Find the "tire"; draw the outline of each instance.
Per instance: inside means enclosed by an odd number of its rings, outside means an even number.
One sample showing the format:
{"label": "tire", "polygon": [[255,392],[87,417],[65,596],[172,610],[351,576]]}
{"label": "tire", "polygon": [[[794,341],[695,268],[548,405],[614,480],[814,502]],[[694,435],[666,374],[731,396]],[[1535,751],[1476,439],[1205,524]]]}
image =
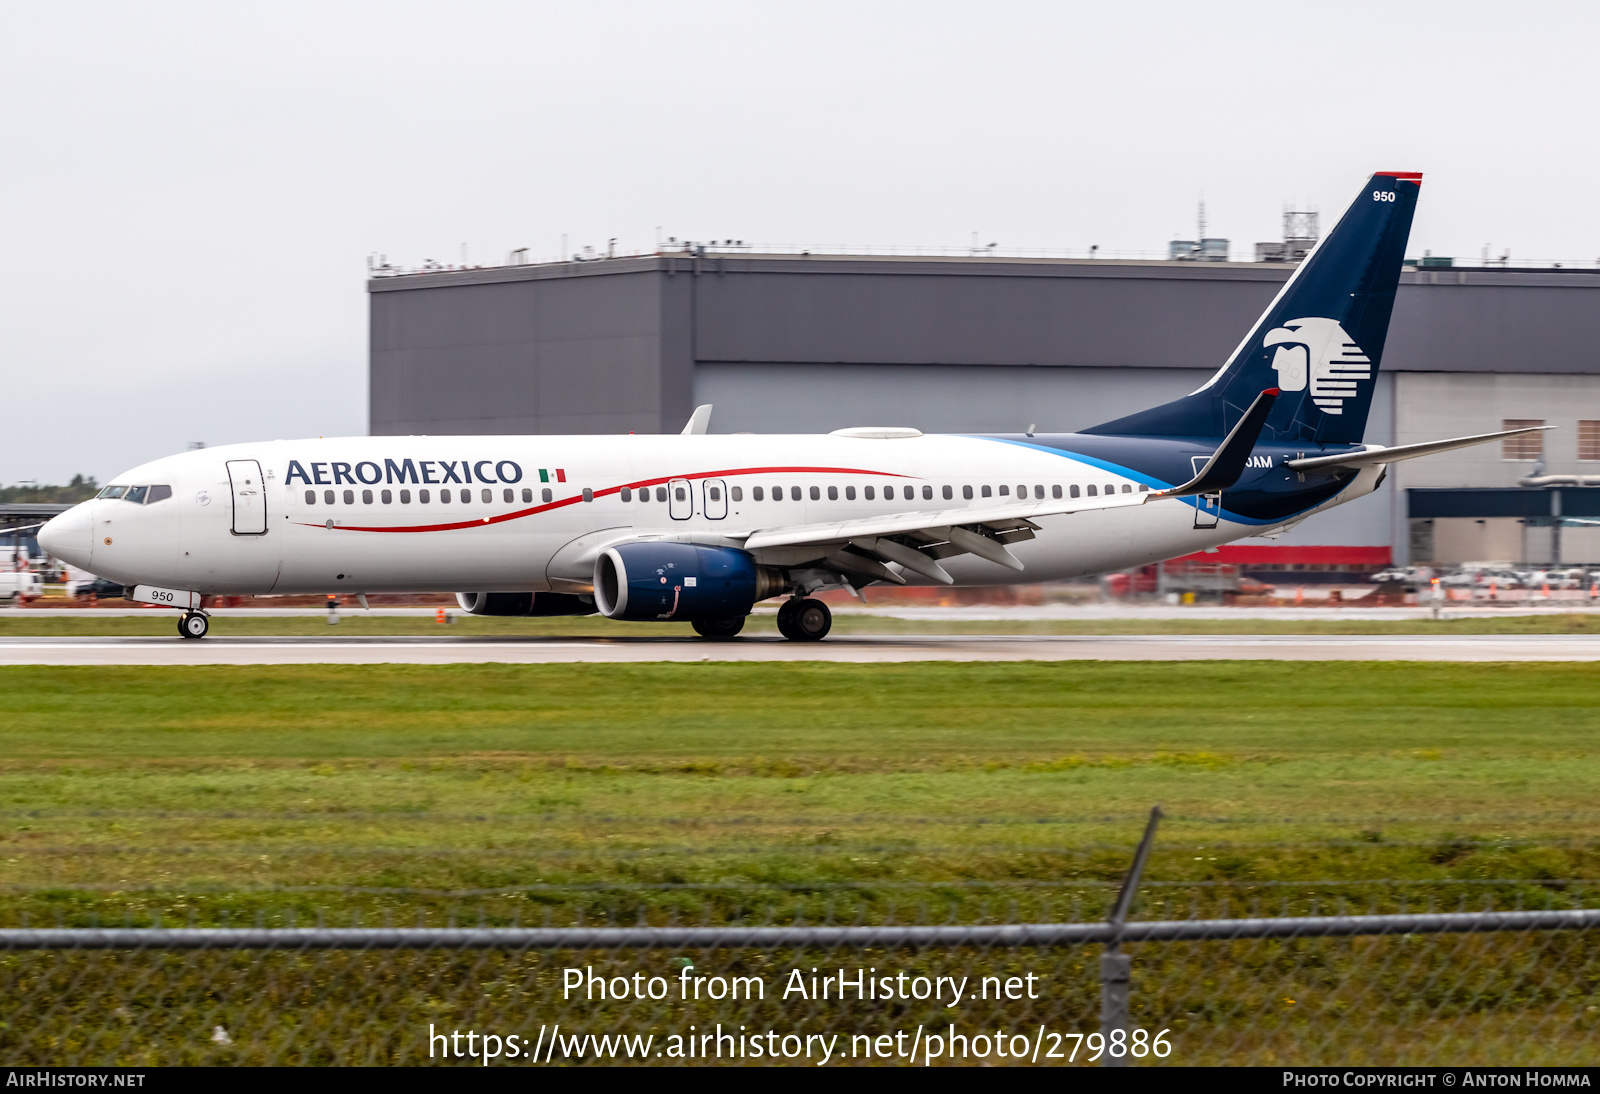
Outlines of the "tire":
{"label": "tire", "polygon": [[790,640],[799,640],[793,629],[793,620],[801,599],[797,596],[786,600],[780,605],[776,619],[777,628],[783,637]]}
{"label": "tire", "polygon": [[826,604],[818,600],[808,598],[789,602],[795,606],[789,617],[787,629],[783,626],[783,614],[780,610],[780,629],[786,638],[796,641],[819,641],[826,637],[831,629],[832,620],[831,613]]}
{"label": "tire", "polygon": [[697,634],[705,638],[712,639],[731,639],[741,632],[745,623],[745,617],[739,616],[713,620],[696,620],[692,625]]}
{"label": "tire", "polygon": [[209,629],[209,621],[206,615],[196,612],[186,612],[179,618],[178,629],[180,636],[185,639],[201,639],[206,637]]}

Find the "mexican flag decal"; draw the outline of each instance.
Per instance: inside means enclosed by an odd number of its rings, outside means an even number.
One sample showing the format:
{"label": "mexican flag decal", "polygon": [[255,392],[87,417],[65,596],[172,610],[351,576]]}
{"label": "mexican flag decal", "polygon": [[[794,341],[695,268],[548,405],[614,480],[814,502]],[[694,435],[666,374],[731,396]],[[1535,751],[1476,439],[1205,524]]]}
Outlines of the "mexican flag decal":
{"label": "mexican flag decal", "polygon": [[567,481],[564,469],[539,469],[540,482],[547,483],[552,481],[563,483]]}

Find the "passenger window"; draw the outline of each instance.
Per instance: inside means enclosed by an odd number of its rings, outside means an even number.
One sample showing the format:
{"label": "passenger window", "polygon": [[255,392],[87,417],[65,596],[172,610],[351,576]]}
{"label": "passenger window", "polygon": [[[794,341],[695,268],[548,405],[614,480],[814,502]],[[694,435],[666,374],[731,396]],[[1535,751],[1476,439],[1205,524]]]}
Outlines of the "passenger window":
{"label": "passenger window", "polygon": [[856,500],[856,489],[852,484],[845,487],[845,494],[846,500],[852,501]]}
{"label": "passenger window", "polygon": [[1052,499],[1061,499],[1063,495],[1062,487],[1058,484],[1052,486]]}
{"label": "passenger window", "polygon": [[946,500],[953,500],[953,488],[949,485],[942,486],[942,497]]}
{"label": "passenger window", "polygon": [[439,499],[441,503],[449,504],[452,499],[452,492],[448,489],[444,489],[439,492]]}
{"label": "passenger window", "polygon": [[827,493],[829,501],[837,501],[839,496],[837,487],[831,484],[827,489]]}
{"label": "passenger window", "polygon": [[1114,494],[1116,492],[1115,488],[1115,484],[1108,484],[1105,488],[1105,493],[1108,495]]}
{"label": "passenger window", "polygon": [[924,500],[932,500],[933,496],[932,486],[927,485],[922,486],[922,496]]}
{"label": "passenger window", "polygon": [[1017,489],[1017,498],[1020,500],[1026,499],[1028,495],[1027,485],[1019,485]]}
{"label": "passenger window", "polygon": [[151,485],[146,500],[146,505],[151,504],[168,499],[172,496],[172,489],[170,485]]}
{"label": "passenger window", "polygon": [[710,501],[721,501],[721,489],[713,486],[709,489],[708,494]]}
{"label": "passenger window", "polygon": [[551,503],[553,500],[553,494],[551,489],[547,487],[541,490],[541,500],[545,503]]}
{"label": "passenger window", "polygon": [[998,486],[998,495],[1004,497],[1009,497],[1009,486],[1005,485]]}
{"label": "passenger window", "polygon": [[393,495],[391,491],[385,488],[380,495],[381,502],[386,505],[392,504],[393,499]]}
{"label": "passenger window", "polygon": [[992,496],[992,492],[991,487],[987,485],[982,485],[980,491],[981,497],[988,498]]}
{"label": "passenger window", "polygon": [[1044,486],[1035,484],[1034,489],[1034,496],[1036,500],[1043,500],[1045,496]]}
{"label": "passenger window", "polygon": [[883,488],[885,500],[894,500],[895,496],[895,487],[892,485],[887,485]]}
{"label": "passenger window", "polygon": [[335,504],[335,493],[331,490],[326,490],[324,493],[324,500],[325,504],[331,505]]}
{"label": "passenger window", "polygon": [[814,501],[819,500],[821,496],[819,488],[816,486],[811,486],[809,489],[809,493],[810,499]]}
{"label": "passenger window", "polygon": [[964,485],[962,489],[963,493],[963,498],[966,500],[972,500],[974,496],[972,485]]}
{"label": "passenger window", "polygon": [[687,492],[685,487],[676,487],[674,490],[674,498],[679,502],[687,500]]}
{"label": "passenger window", "polygon": [[734,486],[729,488],[730,497],[733,502],[741,502],[743,499],[743,494],[742,487],[738,486]]}
{"label": "passenger window", "polygon": [[792,486],[790,489],[790,494],[791,500],[796,501],[802,500],[801,488],[798,486]]}
{"label": "passenger window", "polygon": [[1087,496],[1092,497],[1097,496],[1097,489],[1095,485],[1091,484],[1087,486]]}
{"label": "passenger window", "polygon": [[1123,484],[1121,487],[1121,493],[1131,493],[1132,489],[1130,484]]}
{"label": "passenger window", "polygon": [[401,504],[411,504],[411,492],[407,489],[402,489],[399,493],[399,497]]}
{"label": "passenger window", "polygon": [[491,489],[487,488],[483,488],[481,491],[481,499],[483,503],[492,503],[493,494]]}
{"label": "passenger window", "polygon": [[[594,501],[594,495],[591,488],[584,488],[582,491],[582,500],[587,503]],[[679,491],[680,495],[684,492],[680,489]]]}
{"label": "passenger window", "polygon": [[305,490],[305,502],[309,505],[314,505],[316,500],[316,494],[314,490]]}
{"label": "passenger window", "polygon": [[632,502],[632,492],[631,488],[623,487],[620,492],[620,497],[623,502]]}
{"label": "passenger window", "polygon": [[1150,492],[1150,487],[1146,484],[1141,484],[1139,487],[1139,492]]}
{"label": "passenger window", "polygon": [[521,501],[524,503],[532,503],[532,492],[531,488],[523,488],[521,491]]}
{"label": "passenger window", "polygon": [[372,504],[374,500],[374,493],[369,489],[364,489],[362,492],[362,503],[368,505]]}
{"label": "passenger window", "polygon": [[426,489],[420,489],[418,492],[418,500],[420,504],[428,504],[430,501],[430,491]]}
{"label": "passenger window", "polygon": [[123,497],[123,499],[136,504],[141,504],[144,502],[148,487],[143,485],[131,487]]}
{"label": "passenger window", "polygon": [[758,485],[752,488],[752,496],[753,500],[759,502],[764,500],[764,489]]}
{"label": "passenger window", "polygon": [[865,500],[870,501],[874,500],[875,494],[875,488],[871,485],[864,486],[864,496]]}
{"label": "passenger window", "polygon": [[657,502],[666,502],[667,498],[667,489],[663,486],[658,486],[655,490],[655,498]]}
{"label": "passenger window", "polygon": [[355,502],[355,495],[353,490],[347,489],[343,491],[343,500],[346,505],[353,505]]}
{"label": "passenger window", "polygon": [[503,501],[506,503],[510,503],[514,502],[515,494],[514,490],[508,487],[503,490]]}
{"label": "passenger window", "polygon": [[1070,497],[1077,498],[1080,496],[1080,487],[1076,484],[1072,484],[1069,489]]}

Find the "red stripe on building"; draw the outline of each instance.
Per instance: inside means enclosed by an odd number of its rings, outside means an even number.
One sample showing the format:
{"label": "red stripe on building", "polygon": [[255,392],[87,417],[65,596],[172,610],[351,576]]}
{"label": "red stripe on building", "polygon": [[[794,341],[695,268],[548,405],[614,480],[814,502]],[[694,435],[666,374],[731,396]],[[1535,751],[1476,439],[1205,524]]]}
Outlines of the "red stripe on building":
{"label": "red stripe on building", "polygon": [[1213,552],[1202,552],[1184,556],[1172,561],[1240,565],[1258,569],[1272,569],[1311,564],[1330,565],[1388,566],[1392,564],[1392,548],[1387,546],[1285,546],[1236,544],[1220,546]]}

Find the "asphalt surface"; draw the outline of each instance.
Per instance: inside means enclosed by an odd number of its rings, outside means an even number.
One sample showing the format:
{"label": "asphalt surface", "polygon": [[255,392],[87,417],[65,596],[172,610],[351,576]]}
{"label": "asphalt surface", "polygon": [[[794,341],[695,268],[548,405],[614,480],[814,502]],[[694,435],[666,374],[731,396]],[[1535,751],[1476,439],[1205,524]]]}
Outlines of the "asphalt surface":
{"label": "asphalt surface", "polygon": [[1382,660],[1483,662],[1600,660],[1600,636],[1575,635],[1479,636],[1378,635],[994,636],[848,636],[833,637],[820,643],[793,643],[773,636],[720,641],[676,637],[596,639],[401,636],[334,638],[288,637],[215,637],[190,642],[174,637],[0,637],[0,665],[380,664],[541,663],[579,662],[824,661],[854,662],[1076,660]]}

